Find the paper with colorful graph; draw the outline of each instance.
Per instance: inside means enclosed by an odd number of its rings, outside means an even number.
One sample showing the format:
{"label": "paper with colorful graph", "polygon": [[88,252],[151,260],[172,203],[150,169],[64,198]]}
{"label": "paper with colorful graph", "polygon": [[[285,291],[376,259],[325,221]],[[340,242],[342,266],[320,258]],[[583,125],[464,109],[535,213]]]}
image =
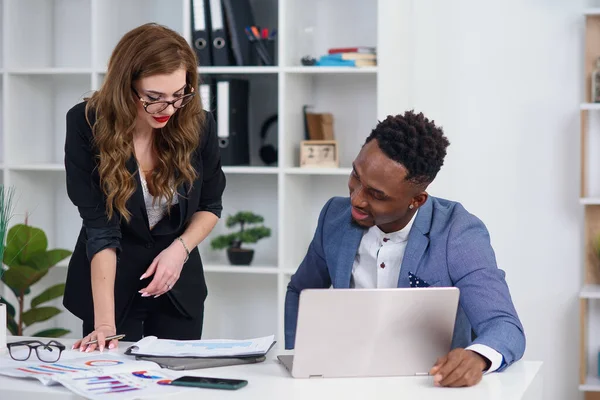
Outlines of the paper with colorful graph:
{"label": "paper with colorful graph", "polygon": [[9,376],[19,378],[35,378],[45,385],[57,384],[57,377],[70,377],[91,376],[141,370],[147,370],[160,369],[157,364],[147,361],[136,361],[134,358],[125,356],[121,354],[108,352],[89,354],[83,353],[76,351],[65,351],[59,361],[53,363],[43,362],[38,360],[35,355],[26,361],[16,361],[4,359],[0,360],[0,375]]}
{"label": "paper with colorful graph", "polygon": [[88,399],[95,400],[104,400],[108,398],[119,400],[129,400],[145,398],[161,397],[178,393],[187,389],[177,386],[169,386],[170,382],[177,377],[174,372],[161,370],[136,370],[132,372],[128,372],[105,374],[90,376],[63,376],[55,378],[58,382],[73,392]]}

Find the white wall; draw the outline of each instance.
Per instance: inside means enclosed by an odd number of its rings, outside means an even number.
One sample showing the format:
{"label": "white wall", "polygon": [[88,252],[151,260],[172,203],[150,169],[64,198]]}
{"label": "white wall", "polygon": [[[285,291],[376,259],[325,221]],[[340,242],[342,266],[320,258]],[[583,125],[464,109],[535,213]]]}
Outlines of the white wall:
{"label": "white wall", "polygon": [[[460,201],[488,225],[500,268],[505,270],[515,304],[525,327],[528,340],[525,359],[544,361],[545,399],[578,399],[578,369],[579,311],[577,297],[582,278],[582,209],[578,202],[579,188],[579,104],[582,98],[583,0],[453,0],[408,0],[411,16],[409,22],[410,42],[401,39],[399,46],[412,61],[408,67],[398,58],[399,70],[405,74],[398,77],[397,87],[410,92],[395,98],[389,89],[380,101],[386,102],[385,111],[399,113],[410,107],[423,112],[443,127],[451,142],[445,165],[431,189],[432,194]],[[380,82],[381,87],[391,82]]]}

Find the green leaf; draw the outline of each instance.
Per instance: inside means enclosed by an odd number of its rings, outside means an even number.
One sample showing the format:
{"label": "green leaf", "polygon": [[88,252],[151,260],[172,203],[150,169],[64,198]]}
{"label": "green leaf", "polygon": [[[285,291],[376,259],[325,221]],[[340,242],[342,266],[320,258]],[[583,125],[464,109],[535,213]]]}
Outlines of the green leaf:
{"label": "green leaf", "polygon": [[32,308],[22,314],[22,318],[23,322],[27,327],[35,323],[45,321],[57,315],[62,312],[58,308],[54,307],[39,307],[37,308]]}
{"label": "green leaf", "polygon": [[53,250],[38,252],[31,255],[27,263],[30,266],[34,268],[39,271],[46,270],[54,266],[59,262],[64,259],[65,259],[71,255],[71,251],[63,249],[53,249]]}
{"label": "green leaf", "polygon": [[[48,271],[37,271],[29,267],[21,265],[11,267],[3,274],[2,280],[14,291],[20,292],[29,289],[29,287],[44,277]],[[21,295],[17,292],[17,296]]]}
{"label": "green leaf", "polygon": [[11,266],[16,263],[19,264],[26,264],[30,256],[38,252],[46,250],[48,245],[46,234],[39,228],[34,227],[22,224],[17,224],[10,229],[7,236],[6,246],[3,259],[6,265]]}
{"label": "green leaf", "polygon": [[10,317],[15,317],[16,311],[14,307],[4,298],[0,296],[0,303],[5,304],[7,308],[7,316]]}
{"label": "green leaf", "polygon": [[229,228],[241,223],[249,224],[258,223],[262,223],[264,220],[262,216],[253,213],[248,211],[240,211],[234,215],[227,218],[226,222],[226,226]]}
{"label": "green leaf", "polygon": [[7,318],[7,327],[9,331],[12,335],[18,335],[18,327],[16,322],[14,318],[9,316]]}
{"label": "green leaf", "polygon": [[[14,296],[18,298],[19,297],[21,296],[21,292],[18,290],[14,288],[13,288],[7,284],[6,283],[4,277],[4,275],[0,280],[5,283],[6,286],[13,292]],[[30,288],[27,288],[23,293],[24,295],[28,295],[30,292]]]}
{"label": "green leaf", "polygon": [[255,243],[259,240],[263,238],[269,237],[271,234],[271,229],[261,226],[245,230],[240,236],[240,240],[244,243]]}
{"label": "green leaf", "polygon": [[42,337],[57,338],[65,335],[71,332],[72,331],[61,328],[53,328],[51,329],[43,330],[36,333],[31,336],[38,337]]}
{"label": "green leaf", "polygon": [[61,283],[50,287],[42,293],[31,300],[31,307],[36,307],[41,304],[62,296],[64,294],[65,284]]}
{"label": "green leaf", "polygon": [[238,235],[235,233],[231,233],[233,234],[222,235],[215,237],[211,242],[211,246],[213,250],[224,249],[230,247],[233,241],[233,240],[237,239]]}

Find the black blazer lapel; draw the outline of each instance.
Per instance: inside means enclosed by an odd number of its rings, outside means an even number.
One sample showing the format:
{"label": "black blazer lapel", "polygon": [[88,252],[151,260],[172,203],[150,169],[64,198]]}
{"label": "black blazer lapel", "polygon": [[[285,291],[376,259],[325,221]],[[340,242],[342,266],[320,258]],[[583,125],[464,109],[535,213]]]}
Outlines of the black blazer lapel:
{"label": "black blazer lapel", "polygon": [[141,233],[142,231],[149,238],[151,238],[148,217],[144,199],[140,173],[135,159],[133,156],[127,161],[126,166],[128,170],[134,177],[136,183],[136,187],[135,191],[128,202],[128,209],[132,214],[131,224],[135,224],[137,219],[138,223],[143,230],[135,230]]}
{"label": "black blazer lapel", "polygon": [[187,213],[188,209],[189,197],[191,193],[188,182],[185,182],[177,188],[178,200],[179,201],[180,219],[179,227],[180,229],[187,219]]}

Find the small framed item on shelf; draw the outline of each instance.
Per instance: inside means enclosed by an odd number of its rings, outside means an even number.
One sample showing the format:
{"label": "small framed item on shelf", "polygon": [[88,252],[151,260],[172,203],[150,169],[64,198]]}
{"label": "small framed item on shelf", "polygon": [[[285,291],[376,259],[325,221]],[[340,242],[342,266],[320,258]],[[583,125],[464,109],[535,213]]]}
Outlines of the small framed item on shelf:
{"label": "small framed item on shelf", "polygon": [[338,144],[336,140],[308,140],[306,141],[302,141],[300,145],[300,167],[307,168],[315,167],[328,168],[335,168],[339,167]]}

